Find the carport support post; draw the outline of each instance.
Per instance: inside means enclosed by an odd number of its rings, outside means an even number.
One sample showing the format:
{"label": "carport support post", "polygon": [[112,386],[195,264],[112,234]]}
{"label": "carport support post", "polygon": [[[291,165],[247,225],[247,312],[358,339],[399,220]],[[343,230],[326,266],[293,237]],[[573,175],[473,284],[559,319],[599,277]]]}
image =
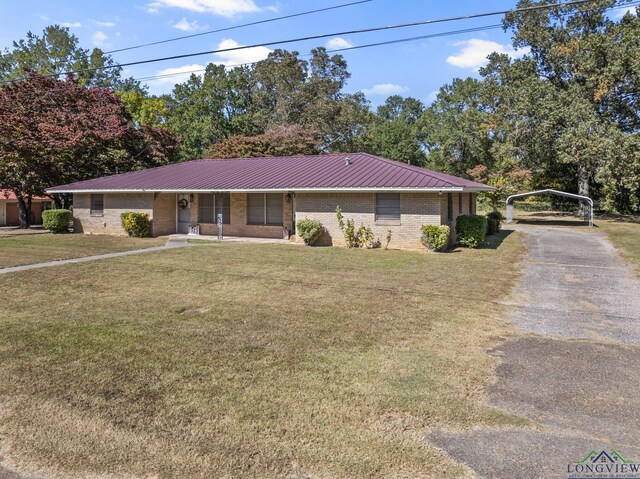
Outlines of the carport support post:
{"label": "carport support post", "polygon": [[512,221],[513,206],[512,202],[511,204],[507,202],[506,209],[506,223],[511,223]]}
{"label": "carport support post", "polygon": [[218,204],[217,221],[217,232],[218,240],[222,240],[223,238],[223,204],[222,204],[224,200],[222,195],[217,195],[217,197],[221,200],[216,202]]}

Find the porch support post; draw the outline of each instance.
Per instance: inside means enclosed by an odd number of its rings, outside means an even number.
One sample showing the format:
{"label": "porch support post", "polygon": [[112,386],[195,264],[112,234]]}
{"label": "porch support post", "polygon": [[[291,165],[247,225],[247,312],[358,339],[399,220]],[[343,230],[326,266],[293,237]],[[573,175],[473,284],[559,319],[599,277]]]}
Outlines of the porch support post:
{"label": "porch support post", "polygon": [[223,201],[223,195],[215,195],[217,196],[216,200],[218,199],[221,201],[215,201],[218,207],[217,210],[217,232],[218,240],[223,240]]}

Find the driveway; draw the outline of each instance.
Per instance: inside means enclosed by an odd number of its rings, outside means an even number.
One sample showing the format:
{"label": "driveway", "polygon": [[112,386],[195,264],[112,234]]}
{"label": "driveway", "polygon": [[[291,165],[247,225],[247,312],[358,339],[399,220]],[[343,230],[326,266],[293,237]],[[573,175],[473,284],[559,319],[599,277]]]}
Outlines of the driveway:
{"label": "driveway", "polygon": [[532,429],[478,429],[467,431],[434,431],[428,435],[428,440],[471,468],[481,478],[543,478],[594,477],[583,474],[570,475],[567,468],[594,451],[616,451],[626,460],[640,463],[640,323],[640,281],[621,259],[603,234],[585,229],[535,226],[517,226],[513,228],[525,232],[528,251],[521,280],[508,304],[510,319],[522,334],[487,352],[502,359],[494,382],[489,388],[488,399],[490,404],[530,420]]}

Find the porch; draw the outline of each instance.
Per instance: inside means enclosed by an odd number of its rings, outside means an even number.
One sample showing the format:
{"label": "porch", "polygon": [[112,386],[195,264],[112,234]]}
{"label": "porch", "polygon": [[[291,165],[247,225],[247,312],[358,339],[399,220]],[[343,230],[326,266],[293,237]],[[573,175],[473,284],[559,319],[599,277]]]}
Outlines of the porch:
{"label": "porch", "polygon": [[217,238],[220,218],[224,238],[256,238],[287,239],[294,234],[294,220],[293,195],[289,193],[243,193],[213,192],[209,193],[196,192],[192,193],[162,193],[154,195],[153,210],[153,236],[196,233],[202,238],[210,237]]}

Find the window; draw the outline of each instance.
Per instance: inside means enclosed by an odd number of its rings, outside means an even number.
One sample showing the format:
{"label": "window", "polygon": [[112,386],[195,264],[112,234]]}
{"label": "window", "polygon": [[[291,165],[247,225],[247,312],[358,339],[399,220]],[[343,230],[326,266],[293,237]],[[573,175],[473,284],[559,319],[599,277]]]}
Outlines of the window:
{"label": "window", "polygon": [[52,209],[52,202],[48,201],[41,203],[42,211],[48,210]]}
{"label": "window", "polygon": [[400,204],[400,193],[376,193],[376,200],[375,221],[380,222],[399,222],[401,217]]}
{"label": "window", "polygon": [[272,225],[283,226],[283,194],[277,194],[251,193],[247,195],[247,224],[256,225]]}
{"label": "window", "polygon": [[218,210],[222,207],[223,224],[230,224],[230,193],[221,193],[211,194],[199,194],[198,199],[198,217],[200,223],[211,224],[217,224],[217,218]]}
{"label": "window", "polygon": [[104,195],[100,194],[91,194],[90,215],[101,216],[104,214]]}
{"label": "window", "polygon": [[463,212],[463,203],[462,199],[463,197],[462,193],[459,193],[458,197],[459,209],[459,214],[460,216]]}
{"label": "window", "polygon": [[447,218],[450,223],[453,219],[453,197],[452,193],[448,193],[447,196],[447,201],[448,205],[447,206],[448,210],[448,214]]}
{"label": "window", "polygon": [[473,194],[471,193],[468,194],[469,200],[469,214],[474,214],[473,211]]}

